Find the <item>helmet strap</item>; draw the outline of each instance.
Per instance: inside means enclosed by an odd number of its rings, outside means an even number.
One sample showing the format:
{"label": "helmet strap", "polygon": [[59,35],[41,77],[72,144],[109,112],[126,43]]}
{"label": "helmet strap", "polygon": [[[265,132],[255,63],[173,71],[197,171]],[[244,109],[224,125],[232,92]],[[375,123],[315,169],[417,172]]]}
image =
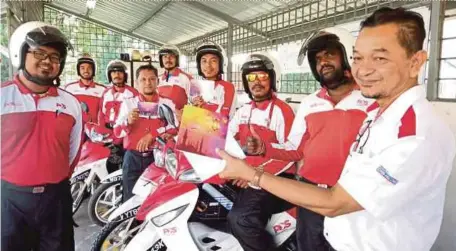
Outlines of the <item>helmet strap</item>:
{"label": "helmet strap", "polygon": [[[23,69],[22,70],[23,76],[29,81],[41,86],[58,86],[60,85],[60,81],[58,77],[57,77],[54,79],[47,79],[47,80],[39,78],[32,76],[25,68]],[[54,81],[56,81],[55,85],[54,82]]]}

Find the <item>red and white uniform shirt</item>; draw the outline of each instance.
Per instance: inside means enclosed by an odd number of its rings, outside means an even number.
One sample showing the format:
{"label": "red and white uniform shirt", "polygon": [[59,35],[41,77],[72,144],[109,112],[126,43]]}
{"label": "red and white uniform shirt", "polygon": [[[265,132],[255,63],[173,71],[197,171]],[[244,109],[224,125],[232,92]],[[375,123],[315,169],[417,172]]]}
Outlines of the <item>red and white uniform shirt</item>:
{"label": "red and white uniform shirt", "polygon": [[100,111],[98,117],[98,121],[100,125],[107,125],[114,126],[115,123],[119,115],[121,105],[123,101],[130,98],[135,97],[139,95],[138,91],[132,87],[126,85],[118,90],[116,90],[115,86],[106,89],[101,98],[100,103]]}
{"label": "red and white uniform shirt", "polygon": [[[259,138],[266,144],[271,143],[283,144],[289,134],[294,116],[292,108],[286,103],[279,99],[274,95],[272,99],[258,103],[252,102],[244,105],[237,110],[232,120],[230,121],[228,131],[234,135],[235,139],[239,141],[241,146],[246,146],[247,137],[252,136]],[[277,160],[274,160],[263,167],[265,171],[274,174],[279,174],[285,171],[288,173],[295,173],[295,167],[294,162]],[[274,158],[266,153],[265,156],[248,156],[246,160],[250,165],[257,166],[266,162]]]}
{"label": "red and white uniform shirt", "polygon": [[82,138],[82,116],[81,107],[77,99],[69,93],[53,86],[44,94],[34,94],[20,82],[19,78],[15,76],[14,80],[2,84],[1,91],[1,179],[20,186],[30,186],[57,183],[69,178],[78,161],[80,152],[80,146]]}
{"label": "red and white uniform shirt", "polygon": [[392,251],[401,251],[405,250],[424,251],[430,250],[440,230],[442,219],[446,187],[456,150],[454,136],[450,129],[433,110],[433,106],[426,98],[424,86],[415,86],[400,95],[381,115],[376,102],[368,110],[368,116],[359,130],[359,134],[352,146],[338,184],[365,209],[332,218],[325,218],[324,231],[325,237],[336,250],[345,251],[387,250]]}
{"label": "red and white uniform shirt", "polygon": [[177,67],[173,73],[165,72],[161,77],[160,83],[157,89],[162,102],[170,107],[173,111],[177,110],[181,110],[187,103],[188,105],[191,82],[193,78],[190,74],[184,72]]}
{"label": "red and white uniform shirt", "polygon": [[[153,116],[147,117],[140,115],[139,119],[132,125],[128,125],[128,117],[130,113],[133,109],[138,108],[138,104],[145,101],[144,97],[140,93],[138,96],[132,97],[124,100],[121,106],[119,116],[114,127],[114,132],[115,136],[119,138],[123,138],[123,145],[125,149],[130,150],[136,150],[137,144],[142,137],[149,133],[155,137],[166,132],[172,134],[177,134],[177,129],[171,126],[166,125],[166,122],[162,120],[158,117],[158,114]],[[153,102],[159,104],[159,96],[155,94]]]}
{"label": "red and white uniform shirt", "polygon": [[374,100],[364,98],[361,94],[359,90],[354,90],[339,102],[335,106],[324,87],[318,91],[304,98],[301,103],[292,127],[291,131],[285,144],[266,144],[266,154],[273,158],[290,161],[298,161],[303,160],[302,165],[298,167],[298,174],[314,183],[333,186],[338,180],[346,159],[349,153],[350,146],[355,138],[362,123],[366,116],[366,109]]}
{"label": "red and white uniform shirt", "polygon": [[[78,99],[81,104],[83,112],[83,118],[84,122],[98,123],[98,112],[99,112],[101,96],[106,89],[106,87],[97,83],[93,81],[87,86],[83,84],[81,80],[66,85],[65,90],[71,93]],[[86,112],[85,109],[89,109]]]}
{"label": "red and white uniform shirt", "polygon": [[230,118],[234,115],[236,104],[236,93],[234,85],[232,83],[222,80],[215,81],[214,96],[211,100],[206,100],[202,108],[215,112],[217,112]]}

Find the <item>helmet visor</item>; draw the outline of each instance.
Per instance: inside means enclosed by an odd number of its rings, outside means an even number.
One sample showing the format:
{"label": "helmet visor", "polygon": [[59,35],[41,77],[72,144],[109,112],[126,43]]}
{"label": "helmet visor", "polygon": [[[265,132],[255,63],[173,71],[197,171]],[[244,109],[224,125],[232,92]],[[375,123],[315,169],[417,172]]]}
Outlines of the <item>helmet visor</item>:
{"label": "helmet visor", "polygon": [[303,43],[300,49],[297,59],[297,63],[300,67],[301,66],[303,62],[306,57],[308,50],[308,46],[311,40],[312,41],[319,33],[315,31],[309,35]]}

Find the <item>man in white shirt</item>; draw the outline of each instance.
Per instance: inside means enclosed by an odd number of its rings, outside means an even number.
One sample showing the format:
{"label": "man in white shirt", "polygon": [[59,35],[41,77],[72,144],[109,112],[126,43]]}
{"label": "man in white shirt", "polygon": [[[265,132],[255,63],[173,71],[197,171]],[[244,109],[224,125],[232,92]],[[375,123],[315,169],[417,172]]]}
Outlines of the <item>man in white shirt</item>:
{"label": "man in white shirt", "polygon": [[354,48],[354,62],[352,66],[352,73],[363,95],[377,100],[367,111],[368,115],[355,140],[338,183],[332,189],[323,189],[274,176],[254,169],[241,160],[233,158],[223,151],[218,152],[227,162],[227,167],[221,176],[227,178],[239,178],[247,180],[288,201],[326,216],[324,234],[331,246],[330,250],[347,251],[386,250],[390,251],[415,250],[430,250],[438,234],[442,219],[446,185],[450,174],[456,150],[454,138],[448,126],[442,122],[432,109],[432,105],[426,100],[425,89],[416,82],[422,65],[426,62],[427,53],[421,49],[425,36],[424,22],[420,14],[400,8],[381,8],[362,22],[360,33]]}

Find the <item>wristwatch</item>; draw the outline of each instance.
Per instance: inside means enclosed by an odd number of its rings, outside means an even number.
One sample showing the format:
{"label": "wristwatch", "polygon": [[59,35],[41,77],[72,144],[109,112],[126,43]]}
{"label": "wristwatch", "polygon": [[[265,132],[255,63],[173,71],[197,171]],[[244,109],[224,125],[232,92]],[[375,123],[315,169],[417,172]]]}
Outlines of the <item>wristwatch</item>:
{"label": "wristwatch", "polygon": [[255,189],[256,189],[260,190],[261,188],[259,185],[260,180],[262,175],[263,175],[264,171],[264,166],[268,164],[274,160],[271,159],[261,164],[255,168],[256,171],[254,176],[251,182],[249,182],[249,186]]}
{"label": "wristwatch", "polygon": [[259,184],[261,176],[263,175],[264,171],[264,167],[262,166],[258,166],[256,169],[255,175],[254,176],[252,182],[251,181],[252,186],[259,188],[260,188]]}

